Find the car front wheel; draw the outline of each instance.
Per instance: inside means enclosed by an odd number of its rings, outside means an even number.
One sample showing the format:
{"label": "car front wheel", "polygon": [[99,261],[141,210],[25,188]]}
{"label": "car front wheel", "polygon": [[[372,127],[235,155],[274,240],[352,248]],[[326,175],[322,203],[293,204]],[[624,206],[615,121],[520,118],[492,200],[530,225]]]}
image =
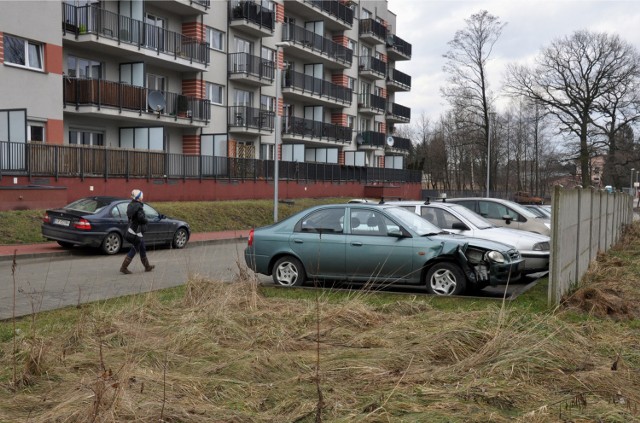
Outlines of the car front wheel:
{"label": "car front wheel", "polygon": [[172,242],[172,247],[177,249],[181,249],[184,248],[187,243],[188,239],[188,233],[186,229],[184,228],[179,228],[175,233]]}
{"label": "car front wheel", "polygon": [[442,296],[458,295],[465,291],[466,285],[466,278],[463,271],[457,265],[450,263],[437,263],[428,270],[426,277],[426,288],[429,293]]}
{"label": "car front wheel", "polygon": [[107,255],[111,255],[115,254],[119,252],[122,246],[122,240],[119,234],[115,232],[110,232],[104,239],[101,246],[101,250]]}
{"label": "car front wheel", "polygon": [[306,280],[306,273],[301,262],[296,257],[289,256],[282,257],[275,263],[273,273],[273,280],[276,285],[291,287],[292,286],[302,286]]}

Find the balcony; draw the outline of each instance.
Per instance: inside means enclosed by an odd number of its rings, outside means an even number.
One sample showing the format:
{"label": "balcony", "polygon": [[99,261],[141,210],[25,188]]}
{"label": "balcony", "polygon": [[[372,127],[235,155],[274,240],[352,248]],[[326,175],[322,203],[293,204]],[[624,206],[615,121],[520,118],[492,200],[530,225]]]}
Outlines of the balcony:
{"label": "balcony", "polygon": [[352,9],[348,7],[338,0],[330,0],[326,1],[318,0],[289,0],[285,2],[285,12],[302,16],[304,20],[313,21],[321,20],[324,21],[326,29],[333,31],[343,31],[351,29],[353,25],[354,13]]}
{"label": "balcony", "polygon": [[387,90],[392,92],[403,91],[410,91],[411,87],[411,76],[395,69],[390,69],[389,73],[387,77]]}
{"label": "balcony", "polygon": [[359,134],[357,139],[358,149],[374,149],[383,148],[386,144],[386,137],[384,133],[377,132],[373,131],[366,131]]}
{"label": "balcony", "polygon": [[208,9],[211,7],[211,0],[169,0],[171,1],[164,0],[145,0],[145,5],[153,5],[153,6],[166,11],[174,15],[178,15],[186,17],[191,17],[198,14],[206,14]]}
{"label": "balcony", "polygon": [[395,61],[400,60],[410,60],[412,53],[412,45],[393,34],[388,36],[386,40],[387,44],[387,54],[390,59]]}
{"label": "balcony", "polygon": [[386,42],[387,34],[387,30],[385,26],[379,22],[375,20],[371,19],[361,19],[359,27],[359,31],[360,39],[364,41],[368,42],[372,44],[383,44]]}
{"label": "balcony", "polygon": [[389,103],[389,106],[387,110],[387,114],[386,119],[388,123],[409,123],[411,115],[411,109],[407,107],[400,105],[396,103]]}
{"label": "balcony", "polygon": [[411,140],[407,138],[398,137],[396,136],[392,136],[393,140],[393,145],[386,144],[389,148],[397,150],[401,150],[405,152],[409,152],[411,149]]}
{"label": "balcony", "polygon": [[62,27],[65,42],[74,42],[83,44],[82,48],[88,48],[97,52],[103,51],[115,56],[124,57],[123,50],[127,50],[132,55],[143,55],[138,60],[179,71],[205,71],[210,60],[209,46],[206,42],[120,15],[108,11],[92,5],[77,7],[63,2],[63,16]]}
{"label": "balcony", "polygon": [[370,79],[374,79],[381,80],[385,78],[387,73],[387,67],[386,63],[381,60],[374,57],[368,56],[361,56],[359,59],[359,75],[362,77],[366,77]]}
{"label": "balcony", "polygon": [[284,140],[292,142],[298,141],[313,142],[317,145],[326,145],[327,142],[331,142],[343,144],[347,144],[351,143],[352,137],[352,129],[348,127],[306,119],[294,117],[288,117],[284,119],[282,138]]}
{"label": "balcony", "polygon": [[228,119],[229,133],[238,133],[258,135],[264,135],[272,133],[275,127],[275,113],[271,111],[245,106],[232,106],[228,108]]}
{"label": "balcony", "polygon": [[358,100],[358,112],[365,114],[383,114],[386,109],[386,99],[383,97],[371,94],[360,94]]}
{"label": "balcony", "polygon": [[[65,106],[65,112],[72,112],[96,117],[137,121],[141,119],[171,126],[194,127],[201,127],[206,126],[210,119],[210,101],[174,93],[154,91],[146,88],[127,84],[103,80],[74,78],[64,77],[63,82],[63,102]],[[165,107],[155,109],[149,106],[149,95],[152,91],[156,97],[160,95]],[[72,109],[67,106],[76,107]]]}
{"label": "balcony", "polygon": [[351,105],[352,101],[353,93],[350,88],[334,84],[325,80],[301,73],[289,70],[285,72],[283,80],[282,91],[283,95],[290,99],[295,99],[307,104],[321,104],[329,106],[340,106],[345,107]]}
{"label": "balcony", "polygon": [[291,43],[291,47],[287,47],[287,54],[291,54],[301,58],[307,62],[316,63],[321,63],[330,69],[345,69],[350,68],[353,60],[353,51],[348,48],[320,35],[306,29],[302,27],[291,24],[283,25],[283,41],[287,41]]}
{"label": "balcony", "polygon": [[273,35],[275,24],[275,13],[259,4],[252,1],[239,1],[235,0],[229,2],[230,26],[256,37],[268,37]]}
{"label": "balcony", "polygon": [[248,85],[257,86],[267,86],[273,84],[275,73],[275,62],[245,53],[232,53],[228,55],[229,79],[233,81],[243,82]]}

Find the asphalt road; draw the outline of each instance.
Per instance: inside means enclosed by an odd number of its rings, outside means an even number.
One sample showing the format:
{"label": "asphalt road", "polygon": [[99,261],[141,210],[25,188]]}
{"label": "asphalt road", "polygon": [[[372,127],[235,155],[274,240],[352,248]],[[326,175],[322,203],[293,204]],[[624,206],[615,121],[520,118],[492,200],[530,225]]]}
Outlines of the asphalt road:
{"label": "asphalt road", "polygon": [[[78,250],[69,255],[17,259],[15,272],[12,271],[12,260],[0,261],[0,274],[2,278],[0,285],[0,320],[29,315],[35,312],[44,311],[122,296],[147,292],[182,285],[190,276],[197,275],[214,280],[231,281],[238,273],[239,266],[245,267],[243,253],[247,240],[229,240],[210,244],[189,244],[184,250],[158,249],[149,251],[149,261],[157,267],[151,272],[145,272],[137,256],[129,268],[135,273],[128,275],[120,274],[119,269],[125,255],[105,256],[90,250]],[[513,284],[509,287],[501,286],[484,289],[481,296],[487,297],[514,299],[533,285]],[[393,290],[410,294],[424,294],[424,290],[414,289]],[[258,282],[271,285],[271,277],[258,274]]]}

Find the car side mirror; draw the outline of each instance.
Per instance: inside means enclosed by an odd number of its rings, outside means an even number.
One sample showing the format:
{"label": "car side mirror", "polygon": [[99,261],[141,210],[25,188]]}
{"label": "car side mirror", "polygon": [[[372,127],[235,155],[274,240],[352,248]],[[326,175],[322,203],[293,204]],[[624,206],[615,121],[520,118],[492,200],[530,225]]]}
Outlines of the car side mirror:
{"label": "car side mirror", "polygon": [[167,216],[163,214],[159,214],[158,217],[159,220],[165,219],[166,217]]}
{"label": "car side mirror", "polygon": [[392,230],[387,232],[387,235],[391,237],[402,238],[404,237],[402,230]]}
{"label": "car side mirror", "polygon": [[512,218],[510,215],[505,215],[501,218],[503,218],[504,221],[505,219],[506,224],[510,224],[513,219]]}
{"label": "car side mirror", "polygon": [[454,224],[453,222],[451,229],[464,231],[469,230],[469,227],[463,223],[461,222],[455,222]]}

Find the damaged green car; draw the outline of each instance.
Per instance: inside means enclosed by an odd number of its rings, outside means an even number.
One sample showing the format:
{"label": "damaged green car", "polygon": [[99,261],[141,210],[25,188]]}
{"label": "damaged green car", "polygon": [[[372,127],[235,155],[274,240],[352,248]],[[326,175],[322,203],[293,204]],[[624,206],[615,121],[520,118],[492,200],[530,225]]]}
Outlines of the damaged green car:
{"label": "damaged green car", "polygon": [[275,224],[252,230],[244,254],[247,266],[258,274],[271,275],[275,284],[282,286],[298,286],[314,280],[334,280],[360,284],[406,287],[424,287],[429,293],[437,295],[458,295],[470,290],[475,290],[519,280],[523,261],[518,251],[512,246],[492,241],[449,234],[414,213],[396,206],[367,203],[326,205],[309,208]]}

